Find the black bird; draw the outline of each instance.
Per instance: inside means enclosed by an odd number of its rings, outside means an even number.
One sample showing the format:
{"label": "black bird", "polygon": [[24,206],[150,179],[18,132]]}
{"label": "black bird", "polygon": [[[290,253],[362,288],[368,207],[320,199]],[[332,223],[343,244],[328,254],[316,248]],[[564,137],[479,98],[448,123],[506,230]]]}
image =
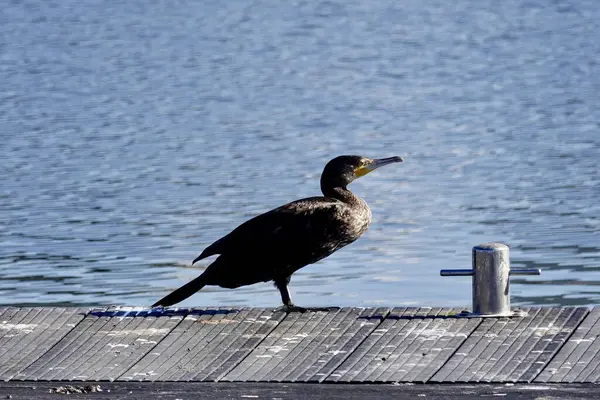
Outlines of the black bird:
{"label": "black bird", "polygon": [[381,166],[404,161],[399,156],[375,160],[359,156],[344,155],[329,161],[322,172],[320,185],[324,197],[311,197],[292,202],[255,217],[243,223],[231,232],[205,249],[191,264],[212,255],[219,254],[218,258],[198,277],[156,302],[153,306],[170,306],[189,297],[206,285],[215,285],[226,288],[235,288],[260,282],[272,281],[280,291],[284,310],[305,310],[293,304],[288,289],[290,278],[293,273],[306,265],[314,263],[328,256],[338,249],[358,239],[368,228],[371,221],[371,212],[366,202],[346,188],[349,183]]}

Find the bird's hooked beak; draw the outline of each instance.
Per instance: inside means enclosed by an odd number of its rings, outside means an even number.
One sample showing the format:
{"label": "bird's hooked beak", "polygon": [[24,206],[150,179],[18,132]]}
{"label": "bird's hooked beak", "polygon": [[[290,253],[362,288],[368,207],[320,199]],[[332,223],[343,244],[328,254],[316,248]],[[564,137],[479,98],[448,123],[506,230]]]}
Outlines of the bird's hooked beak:
{"label": "bird's hooked beak", "polygon": [[398,156],[392,157],[372,160],[372,162],[360,167],[355,170],[355,174],[357,177],[361,177],[378,168],[392,163],[403,162],[402,158]]}

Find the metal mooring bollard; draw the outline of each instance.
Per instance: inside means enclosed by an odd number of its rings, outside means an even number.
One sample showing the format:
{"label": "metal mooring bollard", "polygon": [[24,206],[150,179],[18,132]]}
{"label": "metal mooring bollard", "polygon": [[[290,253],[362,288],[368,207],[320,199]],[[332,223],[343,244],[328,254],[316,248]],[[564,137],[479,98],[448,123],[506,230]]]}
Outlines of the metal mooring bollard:
{"label": "metal mooring bollard", "polygon": [[510,269],[509,247],[500,243],[486,243],[474,247],[472,253],[472,269],[440,270],[440,276],[473,276],[473,296],[472,313],[465,312],[458,315],[466,317],[491,317],[524,316],[524,312],[519,310],[511,311],[510,305],[509,280],[509,275],[541,275],[541,269]]}

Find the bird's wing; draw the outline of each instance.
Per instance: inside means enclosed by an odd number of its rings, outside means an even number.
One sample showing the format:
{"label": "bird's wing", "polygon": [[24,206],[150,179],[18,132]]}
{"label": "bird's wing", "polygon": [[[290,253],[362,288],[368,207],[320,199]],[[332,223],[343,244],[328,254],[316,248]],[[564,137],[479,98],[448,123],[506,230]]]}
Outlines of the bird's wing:
{"label": "bird's wing", "polygon": [[243,223],[227,235],[211,244],[196,260],[215,254],[239,255],[240,257],[256,255],[275,260],[292,259],[297,262],[306,264],[317,260],[333,252],[338,246],[327,238],[335,236],[336,218],[343,203],[336,200],[319,197],[300,200],[290,203],[255,217]]}

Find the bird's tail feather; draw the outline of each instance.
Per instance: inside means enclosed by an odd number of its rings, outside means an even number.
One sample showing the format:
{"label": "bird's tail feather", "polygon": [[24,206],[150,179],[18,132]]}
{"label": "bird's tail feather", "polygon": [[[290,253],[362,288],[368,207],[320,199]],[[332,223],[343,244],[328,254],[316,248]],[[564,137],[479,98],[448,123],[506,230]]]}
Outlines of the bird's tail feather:
{"label": "bird's tail feather", "polygon": [[206,285],[206,278],[203,274],[198,277],[177,289],[166,296],[151,306],[154,307],[161,306],[165,307],[170,306],[179,302],[189,297],[198,291]]}

